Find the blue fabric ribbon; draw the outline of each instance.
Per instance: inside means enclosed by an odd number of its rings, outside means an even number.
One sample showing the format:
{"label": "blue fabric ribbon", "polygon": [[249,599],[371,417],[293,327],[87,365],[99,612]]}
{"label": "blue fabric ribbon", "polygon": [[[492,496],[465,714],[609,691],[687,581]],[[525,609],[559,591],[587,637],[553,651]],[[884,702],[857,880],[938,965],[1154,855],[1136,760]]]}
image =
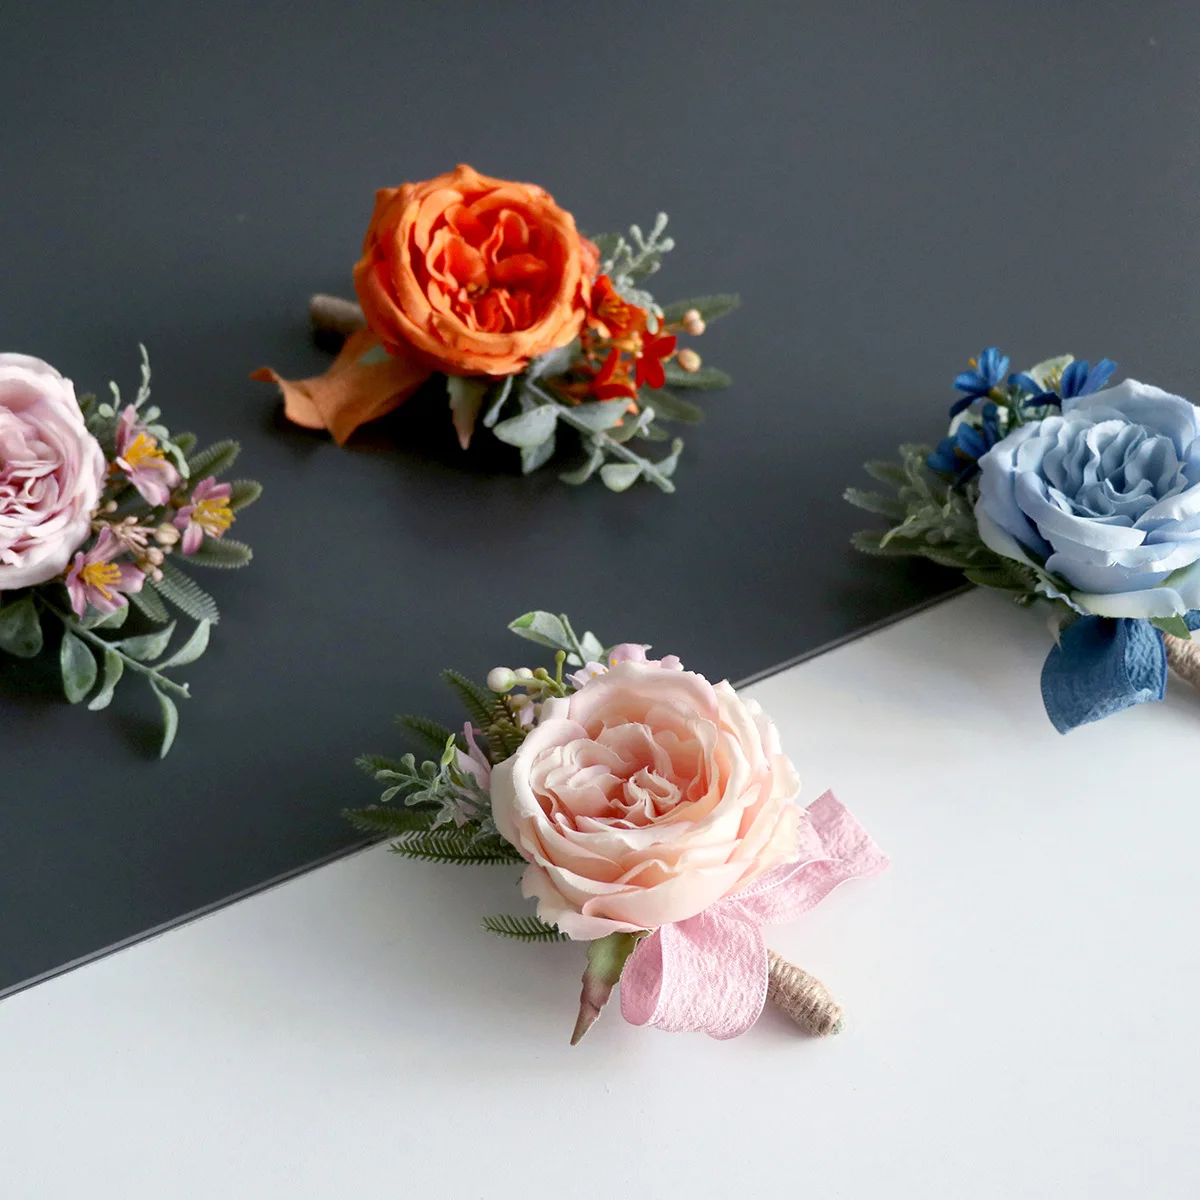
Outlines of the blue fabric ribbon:
{"label": "blue fabric ribbon", "polygon": [[[1098,720],[1135,705],[1164,699],[1167,680],[1167,663],[1162,634],[1146,619],[1113,619],[1084,615],[1062,630],[1059,644],[1052,648],[1042,669],[1041,688],[1047,714],[1058,731],[1064,734],[1081,725]],[[1189,628],[1200,628],[1200,611],[1188,614]]]}

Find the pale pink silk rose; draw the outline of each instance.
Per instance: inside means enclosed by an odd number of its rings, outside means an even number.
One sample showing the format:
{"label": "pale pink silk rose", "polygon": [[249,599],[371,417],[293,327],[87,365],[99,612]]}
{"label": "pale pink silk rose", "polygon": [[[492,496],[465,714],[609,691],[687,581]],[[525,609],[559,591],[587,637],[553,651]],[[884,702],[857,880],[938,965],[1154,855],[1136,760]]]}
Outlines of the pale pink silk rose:
{"label": "pale pink silk rose", "polygon": [[91,536],[91,518],[99,502],[106,472],[105,458],[98,441],[87,431],[71,382],[43,360],[19,354],[0,354],[0,592],[44,583],[63,573],[77,548]]}
{"label": "pale pink silk rose", "polygon": [[796,802],[800,783],[791,762],[782,754],[776,729],[754,701],[741,699],[727,682],[715,684],[674,664],[627,660],[615,662],[569,697],[545,701],[539,722],[514,755],[493,769],[491,779],[492,812],[499,832],[529,861],[523,879],[524,895],[538,899],[538,917],[575,939],[592,940],[617,932],[652,930],[693,917],[799,855],[802,813]]}

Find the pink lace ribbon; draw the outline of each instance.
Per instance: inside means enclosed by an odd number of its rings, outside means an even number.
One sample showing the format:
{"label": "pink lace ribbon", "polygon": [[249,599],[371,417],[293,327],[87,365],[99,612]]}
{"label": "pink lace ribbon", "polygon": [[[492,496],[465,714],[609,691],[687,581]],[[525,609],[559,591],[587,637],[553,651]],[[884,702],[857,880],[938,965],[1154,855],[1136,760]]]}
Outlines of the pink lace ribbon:
{"label": "pink lace ribbon", "polygon": [[768,959],[760,926],[792,920],[816,905],[837,886],[849,879],[878,874],[889,862],[850,813],[829,791],[808,807],[799,861],[773,870],[742,891],[681,922],[665,925],[640,943],[625,967],[620,984],[622,1015],[634,1025],[652,1025],[672,1032],[702,1030],[717,1039],[735,1038],[755,1023],[763,1008],[767,995]]}

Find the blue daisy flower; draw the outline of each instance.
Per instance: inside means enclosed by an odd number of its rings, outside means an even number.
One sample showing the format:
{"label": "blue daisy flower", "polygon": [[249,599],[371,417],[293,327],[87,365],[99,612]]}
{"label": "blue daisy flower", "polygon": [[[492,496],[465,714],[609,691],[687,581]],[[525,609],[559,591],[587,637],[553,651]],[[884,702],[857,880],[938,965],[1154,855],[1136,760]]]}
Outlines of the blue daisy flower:
{"label": "blue daisy flower", "polygon": [[997,347],[988,347],[975,359],[971,360],[971,369],[959,374],[954,381],[954,388],[964,394],[951,405],[950,413],[952,417],[969,407],[976,399],[986,396],[1004,379],[1010,360],[1008,356],[1001,355]]}

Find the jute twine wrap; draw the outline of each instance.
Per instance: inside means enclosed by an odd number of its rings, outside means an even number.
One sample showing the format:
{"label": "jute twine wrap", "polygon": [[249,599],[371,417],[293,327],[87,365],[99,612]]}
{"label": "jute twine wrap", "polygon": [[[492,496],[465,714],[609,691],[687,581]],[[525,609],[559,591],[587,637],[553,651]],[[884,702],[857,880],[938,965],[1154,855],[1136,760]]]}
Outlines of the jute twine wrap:
{"label": "jute twine wrap", "polygon": [[323,294],[315,294],[310,301],[310,315],[314,329],[319,333],[343,338],[347,338],[366,324],[363,311],[357,303],[339,297]]}
{"label": "jute twine wrap", "polygon": [[1181,638],[1170,634],[1164,634],[1164,641],[1168,665],[1180,678],[1189,683],[1200,691],[1200,642]]}
{"label": "jute twine wrap", "polygon": [[845,1019],[843,1011],[827,988],[816,978],[783,958],[772,950],[768,950],[768,998],[785,1014],[812,1035],[822,1037],[842,1032]]}

